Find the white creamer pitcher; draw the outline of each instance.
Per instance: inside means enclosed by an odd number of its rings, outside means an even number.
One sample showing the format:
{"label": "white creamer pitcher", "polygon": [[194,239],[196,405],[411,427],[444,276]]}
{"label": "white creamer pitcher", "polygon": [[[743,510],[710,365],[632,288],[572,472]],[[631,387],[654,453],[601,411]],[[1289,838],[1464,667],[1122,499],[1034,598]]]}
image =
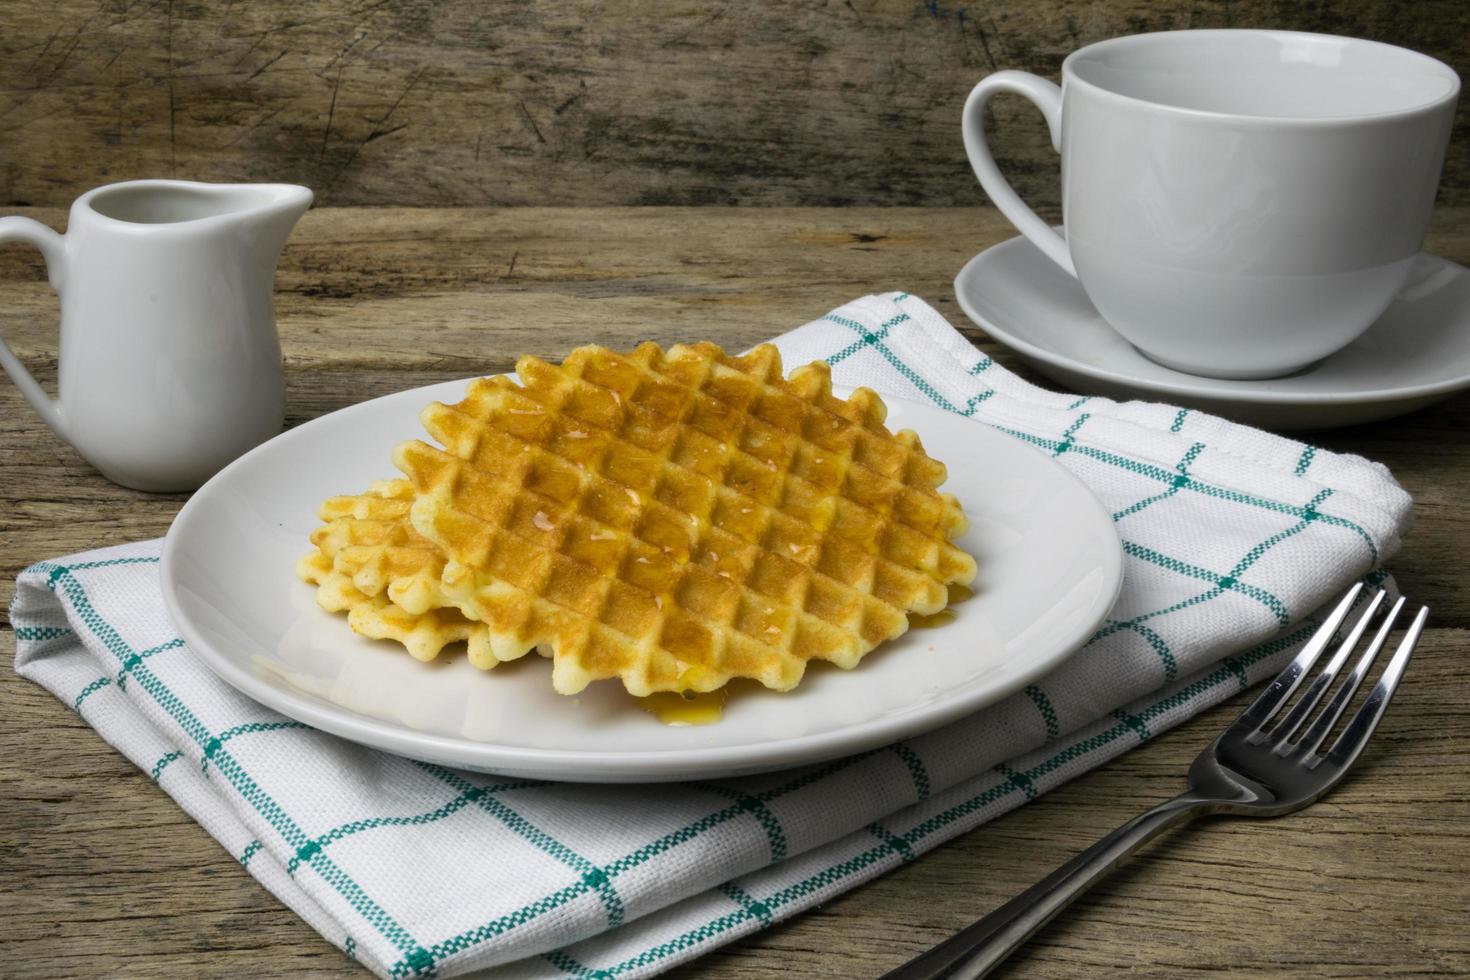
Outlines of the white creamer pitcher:
{"label": "white creamer pitcher", "polygon": [[27,217],[0,217],[0,241],[26,241],[41,250],[61,306],[58,399],[51,400],[1,340],[0,363],[43,420],[109,479],[125,486],[156,492],[191,490],[235,457],[279,432],[283,423],[284,381],[272,306],[273,270],[285,240],[313,199],[310,189],[289,184],[214,184],[167,180],[141,180],[108,185],[86,192],[73,203],[65,236]]}

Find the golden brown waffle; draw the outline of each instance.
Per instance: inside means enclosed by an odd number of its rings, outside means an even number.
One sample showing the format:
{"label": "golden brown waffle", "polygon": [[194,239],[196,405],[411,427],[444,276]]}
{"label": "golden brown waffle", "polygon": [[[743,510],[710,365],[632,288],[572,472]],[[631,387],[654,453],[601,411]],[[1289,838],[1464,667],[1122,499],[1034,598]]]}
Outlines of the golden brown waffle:
{"label": "golden brown waffle", "polygon": [[[808,364],[783,381],[779,353],[769,344],[736,358],[709,344],[672,347],[666,354],[650,342],[625,357],[595,346],[574,351],[560,367],[526,356],[516,366],[524,388],[504,377],[476,380],[458,405],[430,404],[421,419],[443,450],[415,441],[397,446],[394,461],[413,484],[412,526],[445,557],[434,602],[447,602],[487,629],[481,659],[510,660],[539,645],[552,656],[554,689],[572,695],[594,679],[618,677],[631,694],[718,688],[734,677],[754,678],[772,689],[791,689],[814,658],[849,668],[877,644],[905,632],[908,612],[935,613],[947,604],[947,583],[972,581],[975,562],[950,542],[966,525],[957,500],[934,489],[946,478],[944,465],[928,457],[913,432],[890,433],[883,425],[886,409],[876,393],[861,388],[845,401],[833,396],[826,364]],[[365,564],[340,568],[365,595],[384,583],[390,601],[411,591],[373,561],[398,570],[393,557],[375,553]],[[374,569],[361,584],[353,567]]]}
{"label": "golden brown waffle", "polygon": [[487,654],[486,626],[469,620],[444,599],[438,583],[445,561],[442,551],[415,531],[407,518],[414,494],[408,480],[374,482],[363,495],[334,497],[323,502],[318,514],[325,523],[310,535],[316,550],[300,558],[296,569],[301,578],[317,586],[317,602],[330,612],[346,611],[351,629],[370,638],[401,642],[417,660],[433,660],[446,644],[469,640],[472,660],[487,668],[499,662]]}

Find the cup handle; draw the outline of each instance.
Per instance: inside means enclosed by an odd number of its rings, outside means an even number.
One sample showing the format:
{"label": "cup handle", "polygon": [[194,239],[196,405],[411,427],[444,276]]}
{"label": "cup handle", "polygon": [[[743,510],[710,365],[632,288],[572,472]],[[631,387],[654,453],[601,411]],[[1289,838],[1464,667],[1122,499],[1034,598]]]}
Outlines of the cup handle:
{"label": "cup handle", "polygon": [[977,84],[968,97],[963,111],[962,128],[964,145],[973,169],[987,195],[1016,228],[1045,254],[1075,278],[1076,274],[1065,240],[1040,218],[1023,202],[998,169],[986,143],[983,116],[985,106],[993,95],[1003,92],[1018,94],[1027,98],[1040,110],[1047,121],[1054,149],[1061,152],[1061,88],[1048,80],[1022,71],[1004,70],[989,75]]}
{"label": "cup handle", "polygon": [[[65,268],[65,247],[63,237],[44,224],[25,217],[11,216],[0,218],[0,243],[15,241],[32,244],[41,252],[45,260],[50,284],[59,295]],[[63,412],[59,403],[48,396],[2,338],[0,338],[0,365],[19,389],[27,401],[55,433],[63,439],[68,439]]]}

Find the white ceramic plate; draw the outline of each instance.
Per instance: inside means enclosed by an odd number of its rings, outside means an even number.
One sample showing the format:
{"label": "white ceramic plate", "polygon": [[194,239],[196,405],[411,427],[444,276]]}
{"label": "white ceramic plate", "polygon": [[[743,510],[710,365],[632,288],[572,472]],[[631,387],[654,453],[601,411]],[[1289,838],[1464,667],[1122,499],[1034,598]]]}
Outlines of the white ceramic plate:
{"label": "white ceramic plate", "polygon": [[1470,268],[1424,253],[1419,256],[1404,287],[1384,315],[1351,345],[1310,367],[1287,377],[1259,380],[1230,380],[1194,376],[1159,365],[1141,354],[1102,319],[1075,278],[1067,274],[1022,236],[986,249],[965,265],[954,282],[958,302],[969,318],[999,342],[1016,351],[1038,371],[1078,393],[1169,401],[1252,424],[1283,430],[1330,428],[1384,419],[1414,411],[1470,387]]}
{"label": "white ceramic plate", "polygon": [[748,685],[730,697],[722,721],[700,727],[667,727],[636,707],[616,682],[600,682],[573,698],[553,693],[546,659],[532,655],[484,674],[451,652],[429,665],[413,660],[396,643],[368,641],[349,632],[344,617],[322,611],[292,568],[308,544],[319,501],[394,474],[389,451],[399,441],[421,435],[417,412],[431,400],[458,401],[466,382],[452,382],[379,398],[311,421],[258,447],[211,479],[183,508],[167,535],[161,569],[164,600],[185,641],[211,669],[245,694],[293,718],[352,740],[405,756],[488,772],[560,780],[623,782],[709,778],[777,769],[853,753],[939,726],[1007,696],[1067,657],[1099,625],[1121,586],[1121,550],[1110,517],[1086,488],[1057,463],[1018,440],[932,407],[889,399],[891,427],[916,429],[930,452],[950,466],[946,488],[961,498],[972,526],[960,543],[977,557],[980,570],[973,598],[954,606],[955,618],[945,626],[915,630],[871,653],[851,673],[815,664],[795,692],[779,694]]}

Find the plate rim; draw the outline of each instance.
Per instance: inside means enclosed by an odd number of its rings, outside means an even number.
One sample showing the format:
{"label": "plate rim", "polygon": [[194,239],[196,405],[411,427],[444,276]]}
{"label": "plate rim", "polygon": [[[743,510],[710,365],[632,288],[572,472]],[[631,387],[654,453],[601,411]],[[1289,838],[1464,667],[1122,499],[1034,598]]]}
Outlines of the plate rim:
{"label": "plate rim", "polygon": [[[1009,248],[1036,247],[1024,235],[1016,235],[988,247],[971,257],[956,275],[953,284],[956,300],[967,317],[995,340],[1025,356],[1060,369],[1101,382],[1179,398],[1261,405],[1314,406],[1385,404],[1452,394],[1470,388],[1470,375],[1419,385],[1345,392],[1288,392],[1250,389],[1253,380],[1209,379],[1216,381],[1231,381],[1232,388],[1195,389],[1185,383],[1131,374],[1105,372],[1084,361],[1075,359],[1034,343],[995,323],[973,306],[963,285],[976,277],[975,269],[999,252]],[[1418,254],[1470,275],[1470,268],[1422,249]]]}
{"label": "plate rim", "polygon": [[[1067,642],[1059,643],[1002,683],[979,688],[973,694],[942,702],[931,710],[853,724],[826,731],[763,744],[643,751],[619,750],[589,755],[585,750],[518,747],[420,731],[324,703],[305,694],[268,683],[219,650],[196,629],[182,607],[177,589],[176,560],[189,526],[213,487],[227,486],[234,472],[277,450],[279,441],[308,438],[318,424],[376,402],[443,387],[468,385],[474,376],[394,392],[337,409],[287,430],[235,459],[196,491],[175,516],[165,536],[160,565],[160,588],[169,620],[202,664],[236,691],[274,711],[360,745],[413,759],[427,759],[486,772],[513,774],[563,782],[636,783],[683,781],[692,770],[709,770],[704,779],[776,771],[867,751],[941,727],[1004,700],[1076,653],[1114,607],[1123,584],[1123,549],[1109,512],[1085,482],[1054,460],[1047,460],[1056,474],[1079,490],[1110,544],[1100,570],[1104,573],[1103,597]],[[990,436],[1044,457],[1037,448],[983,423],[975,423]],[[883,396],[885,404],[904,404],[930,413],[944,410],[904,398]],[[833,385],[835,392],[851,392],[852,387]]]}

